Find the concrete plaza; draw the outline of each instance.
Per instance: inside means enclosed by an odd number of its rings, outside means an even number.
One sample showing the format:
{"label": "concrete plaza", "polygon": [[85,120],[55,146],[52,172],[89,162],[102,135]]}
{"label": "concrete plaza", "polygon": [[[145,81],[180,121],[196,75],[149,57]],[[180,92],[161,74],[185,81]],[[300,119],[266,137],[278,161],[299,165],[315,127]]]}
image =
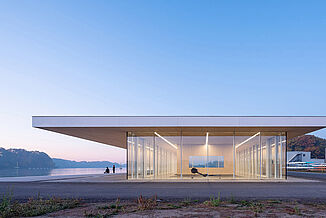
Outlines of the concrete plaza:
{"label": "concrete plaza", "polygon": [[72,197],[81,198],[88,201],[99,201],[105,199],[114,199],[118,198],[125,199],[134,199],[141,195],[146,196],[151,196],[156,195],[161,199],[183,199],[187,198],[196,199],[206,199],[212,196],[218,196],[220,192],[221,198],[252,199],[278,199],[301,200],[326,200],[326,182],[323,180],[313,180],[289,177],[287,181],[270,181],[258,182],[246,180],[240,181],[217,180],[201,181],[197,180],[169,181],[133,181],[125,180],[125,174],[118,174],[114,175],[89,175],[52,177],[30,178],[24,177],[8,178],[0,178],[0,192],[3,193],[12,190],[14,199],[23,200],[39,195],[43,197],[55,196],[60,197]]}

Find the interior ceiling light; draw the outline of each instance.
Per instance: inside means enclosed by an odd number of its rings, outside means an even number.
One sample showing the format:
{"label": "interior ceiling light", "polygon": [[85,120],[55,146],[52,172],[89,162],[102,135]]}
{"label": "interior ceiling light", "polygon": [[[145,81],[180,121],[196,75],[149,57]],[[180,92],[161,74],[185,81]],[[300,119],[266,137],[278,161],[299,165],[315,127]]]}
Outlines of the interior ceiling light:
{"label": "interior ceiling light", "polygon": [[172,143],[160,135],[156,132],[154,132],[154,134],[161,138],[163,140],[174,148],[177,149],[177,146],[176,146]]}
{"label": "interior ceiling light", "polygon": [[207,148],[208,146],[208,137],[209,133],[207,131],[206,136],[206,143],[205,144]]}
{"label": "interior ceiling light", "polygon": [[255,134],[247,139],[236,146],[235,148],[237,148],[244,144],[253,138],[259,135],[261,133],[259,132]]}

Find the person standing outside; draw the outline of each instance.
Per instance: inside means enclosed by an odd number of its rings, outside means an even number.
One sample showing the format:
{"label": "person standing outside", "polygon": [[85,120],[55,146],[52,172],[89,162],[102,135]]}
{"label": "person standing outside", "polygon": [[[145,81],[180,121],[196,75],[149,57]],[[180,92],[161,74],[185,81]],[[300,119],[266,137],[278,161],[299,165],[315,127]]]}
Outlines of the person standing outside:
{"label": "person standing outside", "polygon": [[113,165],[113,173],[115,173],[115,165]]}

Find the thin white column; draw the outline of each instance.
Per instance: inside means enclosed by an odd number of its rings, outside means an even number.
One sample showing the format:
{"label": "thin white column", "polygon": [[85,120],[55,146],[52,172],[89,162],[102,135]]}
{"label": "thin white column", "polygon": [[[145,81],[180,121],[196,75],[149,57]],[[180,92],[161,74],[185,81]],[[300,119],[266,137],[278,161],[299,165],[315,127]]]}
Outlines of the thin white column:
{"label": "thin white column", "polygon": [[246,149],[243,149],[243,172],[244,176],[245,176],[247,172],[246,163]]}
{"label": "thin white column", "polygon": [[156,177],[156,149],[155,134],[153,137],[153,175],[155,179]]}
{"label": "thin white column", "polygon": [[243,177],[245,174],[245,155],[244,154],[245,150],[243,149],[241,152],[241,173]]}
{"label": "thin white column", "polygon": [[248,172],[247,171],[247,151],[245,148],[243,152],[244,158],[244,174],[246,177]]}
{"label": "thin white column", "polygon": [[257,144],[256,147],[255,151],[256,149],[256,162],[255,166],[256,170],[255,168],[256,176],[260,175],[259,174],[258,170],[259,168],[259,144]]}
{"label": "thin white column", "polygon": [[270,178],[271,176],[271,151],[270,153],[271,149],[271,144],[269,139],[267,140],[266,149],[266,158],[267,162],[266,167],[266,174],[267,178]]}
{"label": "thin white column", "polygon": [[283,164],[282,166],[283,160],[282,162],[283,147],[283,138],[285,138],[281,136],[280,139],[280,148],[279,155],[280,153],[279,158],[279,163],[280,167],[279,165],[280,174],[279,172],[280,178],[282,178],[282,170]]}
{"label": "thin white column", "polygon": [[236,152],[236,174],[239,175],[240,175],[240,154],[238,150]]}
{"label": "thin white column", "polygon": [[143,168],[142,177],[145,178],[146,176],[145,172],[146,168],[145,163],[145,146],[143,143],[142,148],[142,160],[143,158],[142,162]]}
{"label": "thin white column", "polygon": [[[208,176],[208,140],[209,134],[207,131],[206,136],[206,144],[205,142],[206,148],[206,173]],[[208,180],[208,177],[207,178]]]}
{"label": "thin white column", "polygon": [[239,175],[241,175],[242,177],[243,173],[243,161],[242,163],[243,156],[241,151],[238,152],[239,156],[239,164],[238,162],[239,168]]}
{"label": "thin white column", "polygon": [[235,135],[233,132],[233,179],[235,179]]}
{"label": "thin white column", "polygon": [[247,172],[246,163],[246,149],[243,149],[243,164],[244,162],[243,167],[243,173],[245,176]]}
{"label": "thin white column", "polygon": [[247,152],[248,158],[248,175],[250,178],[251,172],[251,149],[249,146],[248,150],[248,154]]}
{"label": "thin white column", "polygon": [[182,155],[183,141],[183,135],[181,131],[180,146],[180,174],[181,180],[183,178],[182,173],[182,164],[183,160],[182,159]]}
{"label": "thin white column", "polygon": [[255,149],[255,145],[254,144],[251,148],[251,156],[252,162],[251,160],[252,170],[252,176],[255,176],[255,158],[254,153]]}
{"label": "thin white column", "polygon": [[139,167],[138,165],[140,161],[140,160],[137,159],[141,156],[137,153],[139,153],[138,151],[140,150],[139,147],[144,146],[145,146],[145,142],[144,140],[140,141],[143,143],[140,144],[140,142],[139,138],[137,136],[136,140],[135,155],[136,156],[135,161],[136,159],[135,168],[136,177],[138,180],[139,176],[139,172],[137,171],[139,171],[138,167]]}
{"label": "thin white column", "polygon": [[250,166],[249,164],[250,170],[250,176],[252,176],[253,172],[253,168],[252,161],[253,163],[252,154],[252,147],[249,147],[248,152],[249,150],[249,159],[250,163],[249,161]]}
{"label": "thin white column", "polygon": [[250,148],[251,147],[247,148],[247,172],[249,177],[250,175],[250,170],[251,172],[250,165],[251,160],[250,156],[251,158],[250,153]]}
{"label": "thin white column", "polygon": [[274,178],[278,178],[278,174],[279,170],[278,168],[279,166],[278,151],[279,138],[280,138],[279,136],[275,136],[275,160],[274,167],[275,165],[274,170]]}
{"label": "thin white column", "polygon": [[169,173],[169,167],[170,163],[169,156],[169,152],[170,151],[166,150],[166,164],[167,162],[166,167],[166,174],[168,177]]}
{"label": "thin white column", "polygon": [[133,142],[131,146],[132,147],[131,152],[131,158],[132,156],[131,160],[132,158],[131,164],[132,162],[131,166],[132,164],[131,169],[131,177],[134,178],[134,163],[135,159],[134,154],[135,141],[133,136],[132,138],[132,142]]}
{"label": "thin white column", "polygon": [[261,138],[261,134],[259,134],[259,140],[260,154],[260,180],[262,176],[262,149]]}
{"label": "thin white column", "polygon": [[254,154],[255,146],[254,144],[251,148],[252,152],[251,155],[252,163],[251,161],[252,169],[252,176],[256,175],[255,174],[255,155]]}

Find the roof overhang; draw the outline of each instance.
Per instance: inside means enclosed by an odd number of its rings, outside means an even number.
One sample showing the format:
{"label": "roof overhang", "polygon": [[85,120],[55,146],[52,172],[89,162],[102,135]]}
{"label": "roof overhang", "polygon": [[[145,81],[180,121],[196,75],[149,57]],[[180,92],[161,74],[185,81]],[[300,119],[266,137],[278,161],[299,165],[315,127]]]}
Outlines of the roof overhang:
{"label": "roof overhang", "polygon": [[32,121],[33,127],[39,128],[67,135],[89,140],[119,147],[126,148],[126,140],[127,132],[138,131],[155,132],[153,131],[162,132],[188,131],[195,132],[209,131],[232,132],[257,132],[261,131],[270,132],[277,132],[282,131],[287,132],[288,139],[301,135],[315,131],[326,127],[326,116],[33,116]]}

